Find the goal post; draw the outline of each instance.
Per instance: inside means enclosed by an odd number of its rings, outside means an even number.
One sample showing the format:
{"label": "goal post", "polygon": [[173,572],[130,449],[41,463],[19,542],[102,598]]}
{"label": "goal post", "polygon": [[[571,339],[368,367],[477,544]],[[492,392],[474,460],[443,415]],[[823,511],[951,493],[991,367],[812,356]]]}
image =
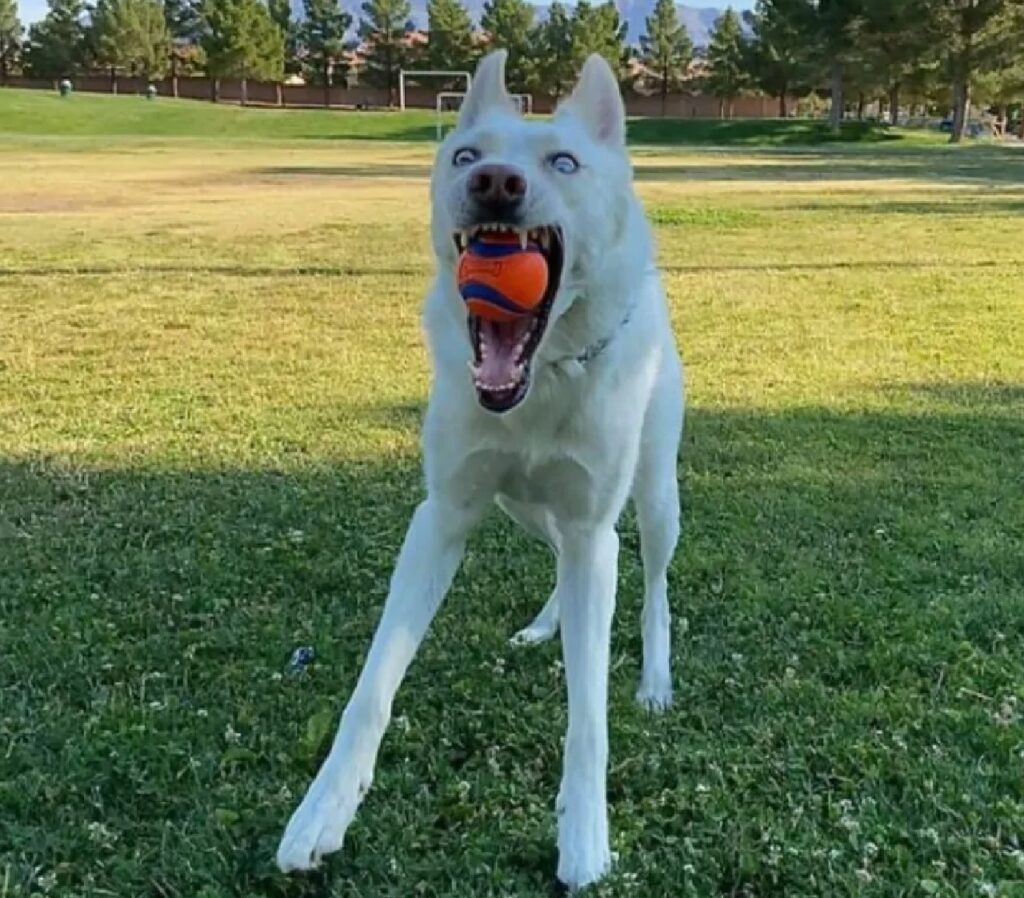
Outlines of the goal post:
{"label": "goal post", "polygon": [[[440,142],[444,136],[445,114],[459,111],[467,93],[452,91],[441,91],[435,95],[436,139]],[[510,94],[510,98],[516,103],[521,114],[528,115],[533,114],[532,94]]]}
{"label": "goal post", "polygon": [[469,71],[409,70],[399,69],[399,106],[401,110],[406,110],[406,79],[416,81],[425,78],[461,79],[465,84],[464,93],[469,91],[473,77]]}

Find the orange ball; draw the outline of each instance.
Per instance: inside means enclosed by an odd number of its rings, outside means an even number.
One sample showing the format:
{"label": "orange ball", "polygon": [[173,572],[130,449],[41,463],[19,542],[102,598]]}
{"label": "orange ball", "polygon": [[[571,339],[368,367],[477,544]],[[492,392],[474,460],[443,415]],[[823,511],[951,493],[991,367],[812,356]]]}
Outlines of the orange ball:
{"label": "orange ball", "polygon": [[531,314],[543,299],[548,285],[548,268],[546,260],[538,245],[531,243],[523,250],[516,234],[492,233],[472,240],[460,257],[457,274],[458,288],[470,312],[479,317],[493,321],[509,321]]}

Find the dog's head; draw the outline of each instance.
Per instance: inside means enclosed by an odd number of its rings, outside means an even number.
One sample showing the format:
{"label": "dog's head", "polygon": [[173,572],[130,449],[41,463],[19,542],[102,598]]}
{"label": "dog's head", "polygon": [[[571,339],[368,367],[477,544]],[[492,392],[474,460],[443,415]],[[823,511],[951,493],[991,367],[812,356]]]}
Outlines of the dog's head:
{"label": "dog's head", "polygon": [[481,61],[456,126],[439,148],[431,184],[433,245],[446,295],[462,307],[455,283],[457,261],[469,238],[479,230],[509,230],[539,245],[548,262],[549,284],[543,300],[531,316],[501,324],[469,315],[467,335],[472,356],[471,375],[481,404],[490,411],[505,412],[520,404],[530,392],[531,372],[545,363],[545,352],[568,309],[606,279],[621,237],[631,196],[631,170],[625,147],[624,109],[615,78],[608,64],[597,54],[588,58],[574,92],[548,121],[526,121],[517,111],[506,90],[504,81],[505,51],[495,51]]}

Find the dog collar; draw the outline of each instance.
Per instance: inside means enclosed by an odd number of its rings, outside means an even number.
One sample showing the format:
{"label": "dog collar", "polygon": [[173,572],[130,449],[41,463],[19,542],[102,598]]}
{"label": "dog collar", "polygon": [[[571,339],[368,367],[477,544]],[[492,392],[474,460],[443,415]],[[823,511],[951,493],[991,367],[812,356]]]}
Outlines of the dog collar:
{"label": "dog collar", "polygon": [[594,343],[588,346],[578,355],[574,357],[574,361],[584,367],[595,359],[611,344],[618,332],[628,324],[634,311],[635,303],[631,303],[615,329]]}

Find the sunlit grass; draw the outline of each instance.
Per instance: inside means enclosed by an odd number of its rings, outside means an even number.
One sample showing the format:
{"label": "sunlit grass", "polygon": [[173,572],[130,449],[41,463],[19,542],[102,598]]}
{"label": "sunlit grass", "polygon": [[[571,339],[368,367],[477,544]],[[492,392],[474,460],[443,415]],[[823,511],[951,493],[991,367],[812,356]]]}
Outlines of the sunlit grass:
{"label": "sunlit grass", "polygon": [[[426,192],[430,144],[167,141],[53,139],[46,145],[5,138],[0,159],[0,895],[332,896],[546,896],[553,893],[555,800],[566,712],[557,645],[515,652],[505,644],[551,590],[549,554],[496,518],[474,540],[451,597],[399,695],[374,786],[342,852],[318,875],[285,879],[270,864],[279,830],[313,771],[364,655],[409,513],[421,494],[417,431],[429,375],[418,310],[429,275]],[[620,611],[613,650],[611,795],[617,868],[597,896],[1014,896],[1022,886],[1024,639],[1024,335],[1024,154],[992,149],[679,152],[645,148],[636,156],[639,190],[652,212],[675,323],[689,366],[684,542],[672,572],[678,706],[664,718],[645,717],[631,702],[639,660],[640,575],[632,520],[624,521]],[[309,643],[318,655],[308,675],[284,674],[291,650]]]}

